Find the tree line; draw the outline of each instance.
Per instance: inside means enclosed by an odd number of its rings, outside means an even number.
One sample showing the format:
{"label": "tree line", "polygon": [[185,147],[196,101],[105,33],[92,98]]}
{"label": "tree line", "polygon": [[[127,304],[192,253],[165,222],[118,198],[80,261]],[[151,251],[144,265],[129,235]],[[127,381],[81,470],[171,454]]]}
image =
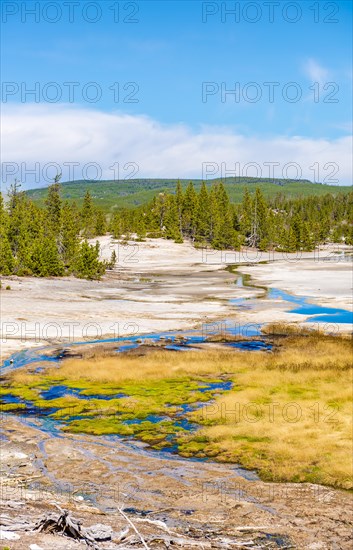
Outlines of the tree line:
{"label": "tree line", "polygon": [[204,182],[197,193],[191,181],[184,192],[179,182],[174,193],[159,193],[149,204],[130,209],[123,209],[115,213],[111,221],[110,229],[115,239],[135,232],[141,240],[146,236],[155,237],[166,237],[180,243],[189,238],[196,246],[210,246],[216,249],[238,249],[242,246],[256,247],[263,251],[272,249],[285,252],[312,251],[320,244],[327,242],[342,242],[353,245],[353,193],[293,198],[286,198],[283,193],[278,193],[274,199],[266,200],[259,187],[253,195],[245,188],[241,204],[231,203],[223,183],[217,183],[208,188]]}
{"label": "tree line", "polygon": [[16,182],[10,186],[6,205],[0,193],[0,272],[4,275],[33,276],[54,276],[73,275],[80,278],[97,279],[104,273],[109,264],[99,260],[100,252],[98,240],[95,245],[88,244],[88,239],[105,234],[107,228],[105,214],[94,206],[90,193],[86,194],[82,208],[78,209],[75,203],[63,202],[60,192],[59,175],[49,189],[44,209],[39,207],[20,189],[20,185]]}
{"label": "tree line", "polygon": [[0,273],[7,275],[61,276],[68,275],[95,280],[115,264],[116,258],[114,251],[109,262],[100,260],[100,250],[98,240],[94,246],[87,240],[110,232],[114,238],[127,240],[132,237],[138,240],[161,237],[174,240],[177,244],[189,239],[195,246],[205,246],[217,249],[239,249],[243,246],[255,247],[261,250],[276,250],[285,252],[312,251],[320,244],[330,242],[353,244],[353,193],[343,194],[289,198],[279,192],[273,199],[267,200],[259,188],[252,194],[245,188],[241,204],[232,204],[223,183],[214,184],[208,188],[204,182],[198,192],[190,181],[185,190],[178,182],[174,192],[158,193],[149,204],[120,209],[112,215],[109,224],[104,212],[94,205],[91,195],[87,190],[80,210],[74,202],[62,201],[58,176],[49,188],[44,207],[37,206],[21,189],[17,182],[11,185],[6,205],[0,193]]}

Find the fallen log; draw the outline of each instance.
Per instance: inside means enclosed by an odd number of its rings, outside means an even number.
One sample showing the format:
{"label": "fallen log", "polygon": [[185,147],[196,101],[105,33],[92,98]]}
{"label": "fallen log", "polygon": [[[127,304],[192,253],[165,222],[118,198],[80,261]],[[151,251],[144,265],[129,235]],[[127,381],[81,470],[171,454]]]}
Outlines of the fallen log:
{"label": "fallen log", "polygon": [[78,541],[84,542],[89,546],[95,550],[98,550],[95,540],[91,535],[81,529],[81,522],[70,516],[68,511],[61,508],[55,504],[55,506],[59,509],[59,513],[50,513],[37,522],[34,526],[33,530],[36,531],[63,535]]}

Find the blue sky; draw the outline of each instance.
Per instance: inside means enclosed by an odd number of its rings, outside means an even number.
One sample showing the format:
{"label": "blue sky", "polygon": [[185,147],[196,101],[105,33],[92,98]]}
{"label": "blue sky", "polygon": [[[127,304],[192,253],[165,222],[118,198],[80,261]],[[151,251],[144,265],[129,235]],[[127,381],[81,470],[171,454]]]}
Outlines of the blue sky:
{"label": "blue sky", "polygon": [[[60,108],[72,110],[72,120],[83,111],[89,115],[131,116],[129,129],[135,122],[147,119],[162,132],[182,127],[200,141],[204,134],[227,137],[231,134],[253,142],[299,139],[334,144],[350,135],[352,76],[352,5],[351,1],[323,2],[304,1],[292,2],[273,2],[274,21],[270,21],[269,6],[264,2],[236,2],[166,1],[116,2],[109,1],[81,2],[74,9],[73,19],[70,23],[69,2],[52,2],[58,6],[45,11],[46,2],[40,2],[36,17],[27,13],[36,2],[28,2],[3,2],[2,12],[3,104],[10,117],[36,110],[44,129],[49,112],[60,117]],[[42,145],[35,152],[31,142],[32,156],[24,153],[23,158],[45,162],[41,157]],[[236,103],[233,95],[222,96],[222,88],[230,90],[236,87],[239,95]],[[140,177],[153,176],[151,168],[142,162]],[[238,11],[238,22],[223,10],[235,7]],[[74,96],[70,103],[68,82],[76,82]],[[129,134],[130,158],[134,158],[134,136]],[[345,167],[339,183],[351,183]],[[38,99],[24,91],[34,88],[37,82]],[[306,163],[324,162],[315,153]],[[116,95],[111,88],[114,83],[119,83],[119,102]],[[273,101],[269,96],[269,83],[275,83]],[[98,92],[102,96],[95,102],[87,101],[86,92],[92,99]],[[8,161],[14,161],[14,151],[6,151]],[[60,89],[61,101],[50,101]],[[20,128],[30,136],[34,127]],[[298,93],[302,96],[298,102],[290,101]],[[256,149],[250,158],[256,163]],[[171,177],[177,177],[173,163]],[[176,168],[183,161],[181,157],[176,160]],[[85,87],[88,82],[95,82],[96,86]],[[82,122],[73,125],[75,133]],[[195,177],[197,167],[189,169]],[[346,149],[339,154],[340,164]],[[49,23],[57,13],[58,21]],[[243,100],[247,93],[253,101]],[[56,86],[46,87],[48,82],[54,82]],[[120,21],[115,20],[119,7]],[[334,162],[333,153],[326,158]],[[209,160],[208,148],[204,159]],[[161,174],[156,166],[155,175]]]}

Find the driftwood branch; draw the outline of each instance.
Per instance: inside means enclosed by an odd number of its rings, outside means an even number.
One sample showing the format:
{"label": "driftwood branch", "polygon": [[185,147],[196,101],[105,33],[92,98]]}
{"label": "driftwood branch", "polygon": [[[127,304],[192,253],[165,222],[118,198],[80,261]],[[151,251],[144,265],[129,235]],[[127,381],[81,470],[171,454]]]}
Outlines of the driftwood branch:
{"label": "driftwood branch", "polygon": [[119,510],[118,508],[119,512],[124,518],[131,526],[139,537],[143,545],[146,550],[150,550],[145,541],[143,537],[134,524],[123,511],[120,507]]}

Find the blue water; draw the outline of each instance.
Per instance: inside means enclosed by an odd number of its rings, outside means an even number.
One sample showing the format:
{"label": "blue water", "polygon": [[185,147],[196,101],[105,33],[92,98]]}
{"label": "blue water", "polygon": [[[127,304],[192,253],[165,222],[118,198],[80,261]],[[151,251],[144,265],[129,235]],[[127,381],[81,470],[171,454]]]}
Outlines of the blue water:
{"label": "blue water", "polygon": [[[69,351],[76,346],[90,344],[117,343],[117,352],[121,353],[137,348],[141,345],[152,343],[166,344],[165,349],[176,351],[181,351],[187,349],[192,349],[192,346],[206,342],[209,337],[223,332],[230,335],[242,335],[248,337],[261,335],[261,326],[257,324],[243,326],[227,321],[204,324],[202,334],[198,330],[167,332],[153,333],[142,335],[129,336],[96,340],[71,342],[65,345],[65,350]],[[45,347],[33,348],[15,353],[3,362],[1,368],[2,374],[35,363],[49,362],[58,366],[65,355],[64,349],[58,350],[53,353],[53,348],[46,345]],[[44,368],[39,366],[36,370]]]}
{"label": "blue water", "polygon": [[40,348],[24,350],[19,352],[17,352],[4,361],[1,367],[1,369],[3,372],[10,369],[23,367],[28,365],[32,363],[43,362],[57,363],[62,357],[62,352],[60,351],[53,355],[46,353],[40,353],[40,352],[48,349],[48,346],[40,347]]}
{"label": "blue water", "polygon": [[202,393],[204,393],[210,391],[227,391],[231,389],[232,387],[232,382],[230,381],[216,381],[218,382],[206,383],[207,384],[201,386],[198,390]]}
{"label": "blue water", "polygon": [[43,399],[48,400],[56,399],[67,395],[71,395],[83,399],[98,399],[109,400],[124,397],[126,397],[126,394],[122,393],[113,394],[109,395],[103,394],[89,394],[81,393],[85,390],[77,388],[71,388],[65,385],[54,385],[50,389],[41,391],[40,395]]}
{"label": "blue water", "polygon": [[267,297],[271,299],[280,299],[298,306],[287,311],[291,313],[295,313],[307,316],[306,322],[322,322],[345,323],[353,323],[353,312],[338,308],[320,306],[309,302],[310,298],[308,297],[300,297],[292,295],[284,291],[274,288],[268,290]]}
{"label": "blue water", "polygon": [[140,346],[136,343],[132,343],[134,344],[128,344],[120,346],[119,347],[117,350],[118,353],[121,353],[129,351],[133,349],[135,349],[139,347]]}
{"label": "blue water", "polygon": [[141,424],[144,422],[150,422],[154,424],[157,424],[164,421],[170,421],[172,420],[169,416],[155,415],[150,414],[152,415],[148,415],[142,419],[138,418],[130,419],[123,420],[122,423],[127,425],[136,424]]}
{"label": "blue water", "polygon": [[[287,312],[300,314],[306,317],[305,322],[340,323],[348,324],[353,324],[353,312],[343,309],[338,308],[321,306],[311,303],[312,298],[304,296],[305,297],[295,296],[276,288],[269,288],[266,294],[267,298],[275,300],[282,300],[291,304],[295,304],[298,305]],[[257,298],[242,297],[244,298],[235,298],[228,300],[231,304],[243,309],[252,309],[256,306]],[[236,286],[240,288],[244,286],[243,281],[243,277],[239,277],[236,281]],[[257,285],[249,285],[254,287],[255,289]]]}
{"label": "blue water", "polygon": [[234,348],[245,351],[271,351],[272,347],[273,347],[272,344],[259,340],[250,340],[252,341],[248,341],[228,342],[224,345]]}

